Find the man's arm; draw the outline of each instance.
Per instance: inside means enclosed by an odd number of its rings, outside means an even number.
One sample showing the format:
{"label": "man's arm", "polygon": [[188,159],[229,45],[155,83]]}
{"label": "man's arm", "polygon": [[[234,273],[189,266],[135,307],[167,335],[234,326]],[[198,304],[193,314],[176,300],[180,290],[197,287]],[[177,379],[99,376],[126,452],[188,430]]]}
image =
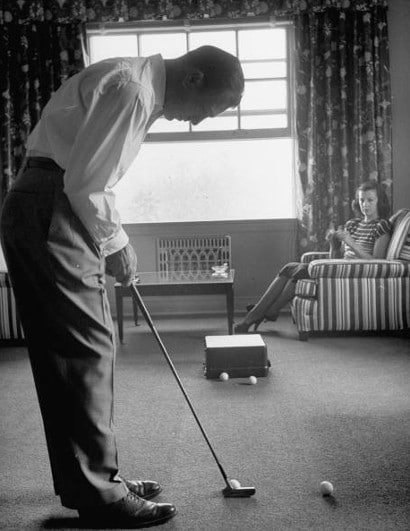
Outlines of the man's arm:
{"label": "man's arm", "polygon": [[128,237],[121,226],[120,217],[115,207],[115,196],[111,188],[123,175],[137,154],[145,133],[145,125],[149,117],[149,111],[143,107],[138,96],[139,87],[133,81],[119,86],[112,86],[105,90],[103,94],[95,94],[86,118],[76,137],[65,173],[65,191],[72,207],[104,255],[110,255],[124,248],[128,242]]}

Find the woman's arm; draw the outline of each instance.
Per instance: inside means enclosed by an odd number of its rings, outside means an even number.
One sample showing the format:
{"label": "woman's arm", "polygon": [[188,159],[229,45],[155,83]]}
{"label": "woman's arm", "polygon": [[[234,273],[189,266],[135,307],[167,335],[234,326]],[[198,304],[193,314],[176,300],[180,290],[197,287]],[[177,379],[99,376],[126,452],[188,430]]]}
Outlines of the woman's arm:
{"label": "woman's arm", "polygon": [[341,258],[343,255],[341,248],[341,242],[337,236],[336,231],[334,230],[329,230],[326,234],[325,239],[330,243],[329,256],[332,260],[333,259]]}
{"label": "woman's arm", "polygon": [[342,241],[353,250],[357,258],[372,260],[374,257],[372,254],[365,252],[346,231],[338,231],[338,236],[340,239]]}
{"label": "woman's arm", "polygon": [[390,234],[384,234],[378,238],[375,242],[375,244],[373,254],[373,258],[375,259],[379,258],[384,259],[386,256],[387,250],[390,240]]}
{"label": "woman's arm", "polygon": [[354,252],[358,258],[371,260],[376,259],[385,258],[388,245],[389,244],[390,236],[389,234],[384,234],[377,239],[374,247],[373,254],[368,253],[362,249],[362,247],[355,242],[348,232],[344,231],[337,231],[338,238],[351,248]]}

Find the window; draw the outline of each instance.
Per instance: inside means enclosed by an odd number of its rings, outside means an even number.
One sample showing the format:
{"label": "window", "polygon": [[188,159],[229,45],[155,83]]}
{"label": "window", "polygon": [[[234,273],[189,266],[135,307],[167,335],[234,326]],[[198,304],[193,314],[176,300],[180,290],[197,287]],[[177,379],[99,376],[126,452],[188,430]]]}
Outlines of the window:
{"label": "window", "polygon": [[205,44],[215,45],[235,55],[240,59],[245,75],[245,91],[240,106],[194,126],[188,122],[170,121],[160,118],[153,124],[136,160],[122,180],[116,185],[117,205],[124,223],[178,221],[198,221],[240,219],[265,219],[294,217],[293,177],[294,145],[293,134],[291,25],[273,25],[266,22],[254,24],[236,22],[207,24],[192,21],[179,27],[175,22],[126,24],[89,25],[87,31],[90,62],[117,56],[144,56],[160,53],[165,59],[176,57]]}

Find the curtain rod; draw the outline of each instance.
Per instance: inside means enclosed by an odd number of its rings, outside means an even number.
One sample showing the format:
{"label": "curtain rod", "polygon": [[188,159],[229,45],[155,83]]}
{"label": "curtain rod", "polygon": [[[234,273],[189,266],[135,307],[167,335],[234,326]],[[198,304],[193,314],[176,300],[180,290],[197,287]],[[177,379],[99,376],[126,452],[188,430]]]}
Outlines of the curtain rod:
{"label": "curtain rod", "polygon": [[97,22],[87,23],[86,28],[88,33],[104,33],[114,31],[126,32],[127,30],[135,32],[136,28],[139,31],[168,31],[183,30],[188,32],[192,29],[203,28],[210,28],[221,29],[241,26],[246,27],[270,26],[271,27],[285,26],[291,23],[288,19],[271,16],[269,17],[254,17],[229,19],[225,18],[215,19],[199,19],[194,20],[190,19],[141,21]]}

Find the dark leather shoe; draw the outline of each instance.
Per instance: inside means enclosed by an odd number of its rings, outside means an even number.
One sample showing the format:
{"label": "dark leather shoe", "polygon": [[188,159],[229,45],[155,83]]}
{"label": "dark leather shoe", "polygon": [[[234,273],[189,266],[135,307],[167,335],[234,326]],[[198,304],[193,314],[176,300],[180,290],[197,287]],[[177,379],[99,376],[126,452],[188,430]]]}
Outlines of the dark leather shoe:
{"label": "dark leather shoe", "polygon": [[154,481],[146,480],[129,480],[121,478],[126,485],[129,490],[134,494],[146,500],[152,499],[159,494],[162,490],[160,484]]}
{"label": "dark leather shoe", "polygon": [[78,510],[82,523],[92,528],[119,528],[134,529],[162,524],[176,515],[176,509],[174,505],[166,503],[156,503],[144,500],[129,491],[125,497],[114,503],[96,507]]}
{"label": "dark leather shoe", "polygon": [[250,326],[252,326],[252,324],[248,324],[244,322],[243,322],[234,326],[234,334],[247,334],[249,331]]}

